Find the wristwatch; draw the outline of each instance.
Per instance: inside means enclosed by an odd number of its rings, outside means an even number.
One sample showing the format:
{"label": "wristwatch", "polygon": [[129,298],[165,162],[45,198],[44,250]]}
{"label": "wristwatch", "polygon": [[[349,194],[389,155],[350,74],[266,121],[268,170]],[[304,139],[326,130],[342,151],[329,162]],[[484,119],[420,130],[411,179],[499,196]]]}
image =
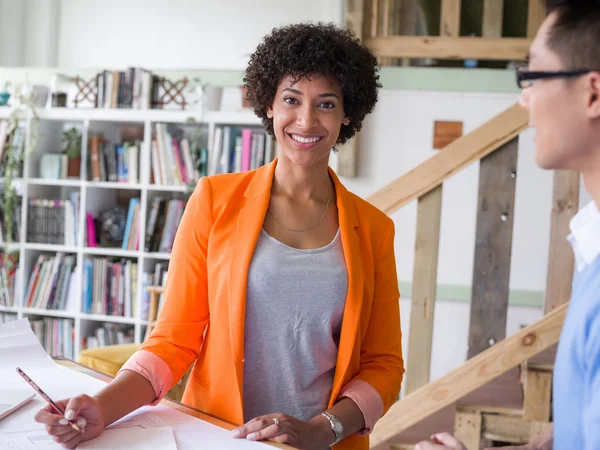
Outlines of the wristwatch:
{"label": "wristwatch", "polygon": [[330,446],[330,447],[338,443],[342,439],[343,435],[343,426],[339,419],[333,415],[326,411],[321,413],[321,415],[328,419],[329,423],[330,421],[331,428],[335,435],[335,440]]}

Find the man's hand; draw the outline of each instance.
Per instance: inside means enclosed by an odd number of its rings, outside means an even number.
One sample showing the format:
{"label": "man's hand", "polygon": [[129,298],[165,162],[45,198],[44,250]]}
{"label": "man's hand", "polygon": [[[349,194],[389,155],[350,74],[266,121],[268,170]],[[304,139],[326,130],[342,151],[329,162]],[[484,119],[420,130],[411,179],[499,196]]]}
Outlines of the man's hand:
{"label": "man's hand", "polygon": [[415,446],[415,450],[467,450],[463,443],[448,433],[438,433],[430,437],[431,441],[423,441],[419,443]]}
{"label": "man's hand", "polygon": [[309,450],[327,448],[334,442],[335,436],[327,419],[323,417],[312,419],[309,421],[303,421],[281,413],[276,413],[258,417],[251,420],[243,426],[239,427],[232,431],[233,438],[245,438],[249,440],[270,440],[281,443],[284,443],[295,448]]}

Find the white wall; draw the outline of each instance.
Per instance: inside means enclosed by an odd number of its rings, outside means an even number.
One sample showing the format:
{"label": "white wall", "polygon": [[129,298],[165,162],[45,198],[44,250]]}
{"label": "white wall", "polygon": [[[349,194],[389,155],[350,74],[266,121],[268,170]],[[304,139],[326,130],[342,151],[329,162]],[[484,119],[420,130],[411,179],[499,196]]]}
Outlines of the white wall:
{"label": "white wall", "polygon": [[0,0],[0,66],[19,66],[54,67],[57,62],[58,45],[57,47],[60,9],[60,0]]}
{"label": "white wall", "polygon": [[[470,303],[442,300],[435,303],[433,340],[432,345],[430,376],[431,381],[436,379],[464,363],[467,357],[470,310]],[[531,324],[543,316],[542,310],[538,308],[515,306],[510,306],[508,310],[507,325],[507,336],[514,334],[523,326]],[[405,298],[400,301],[401,316],[402,344],[405,359],[408,354],[411,301]]]}
{"label": "white wall", "polygon": [[99,68],[137,66],[166,69],[196,68],[211,69],[244,69],[250,54],[261,40],[273,27],[301,21],[332,21],[340,24],[342,16],[342,1],[335,0],[217,0],[61,0],[60,30],[58,60],[58,67]]}

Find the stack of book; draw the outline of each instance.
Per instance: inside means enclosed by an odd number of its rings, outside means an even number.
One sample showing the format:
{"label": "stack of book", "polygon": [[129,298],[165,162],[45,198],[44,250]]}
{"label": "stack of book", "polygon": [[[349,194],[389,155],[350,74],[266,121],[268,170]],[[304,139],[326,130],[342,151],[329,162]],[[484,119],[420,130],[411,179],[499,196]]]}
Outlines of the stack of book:
{"label": "stack of book", "polygon": [[72,310],[76,302],[76,278],[73,274],[76,267],[76,255],[66,255],[59,252],[54,256],[40,254],[30,277],[25,298],[25,303],[26,307],[65,311]]}
{"label": "stack of book", "polygon": [[133,343],[134,339],[133,329],[130,327],[125,327],[115,324],[106,323],[101,327],[95,330],[94,336],[83,337],[82,348],[84,349],[104,347],[110,345]]}
{"label": "stack of book", "polygon": [[155,131],[151,146],[152,172],[152,180],[154,184],[182,186],[197,183],[200,177],[207,174],[207,149],[200,146],[198,139],[192,139],[183,136],[182,130],[167,130],[167,124],[155,124]]}
{"label": "stack of book", "polygon": [[259,131],[246,128],[226,127],[216,127],[211,150],[208,157],[209,161],[209,175],[221,173],[230,173],[257,169],[263,165],[269,163],[273,160],[274,156],[273,140],[263,131]]}
{"label": "stack of book", "polygon": [[101,108],[118,108],[141,109],[160,108],[159,95],[160,78],[149,71],[142,68],[131,67],[124,71],[111,71],[105,70],[98,74],[96,78],[97,88],[96,107]]}
{"label": "stack of book", "polygon": [[74,191],[69,194],[69,199],[58,200],[48,199],[31,199],[28,201],[27,216],[27,242],[33,243],[75,246],[77,242],[77,227],[79,211],[80,194],[78,191]]}
{"label": "stack of book", "polygon": [[88,169],[88,178],[92,181],[103,181],[136,184],[140,182],[139,172],[140,160],[139,158],[142,141],[129,142],[125,142],[117,144],[105,140],[100,136],[92,136],[90,140],[90,145],[89,149],[90,155]]}
{"label": "stack of book", "polygon": [[0,253],[0,306],[12,307],[15,306],[15,289],[17,277],[19,269],[19,253],[15,252],[8,255],[9,260],[7,265],[5,262],[5,253]]}
{"label": "stack of book", "polygon": [[137,263],[127,259],[112,261],[107,258],[86,258],[84,262],[83,285],[83,312],[89,314],[96,314],[126,317],[134,317],[134,302],[137,297]]}
{"label": "stack of book", "polygon": [[171,252],[176,233],[186,205],[185,201],[175,199],[169,200],[159,197],[155,197],[152,202],[152,205],[149,212],[148,222],[146,227],[145,248],[145,252]]}
{"label": "stack of book", "polygon": [[35,334],[45,350],[51,357],[60,356],[73,360],[74,324],[72,320],[67,319],[44,318],[39,320],[30,320],[30,324]]}

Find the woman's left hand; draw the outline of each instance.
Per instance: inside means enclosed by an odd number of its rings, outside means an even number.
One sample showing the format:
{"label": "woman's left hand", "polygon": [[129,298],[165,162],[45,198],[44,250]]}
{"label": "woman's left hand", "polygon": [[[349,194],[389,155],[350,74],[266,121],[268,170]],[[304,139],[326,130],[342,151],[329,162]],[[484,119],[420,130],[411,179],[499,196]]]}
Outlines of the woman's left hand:
{"label": "woman's left hand", "polygon": [[270,440],[288,445],[298,449],[320,449],[327,448],[334,441],[335,437],[328,420],[326,418],[317,416],[309,421],[303,421],[281,413],[277,413],[258,417],[251,420],[244,425],[233,430],[232,434],[234,438],[245,438],[249,440]]}

